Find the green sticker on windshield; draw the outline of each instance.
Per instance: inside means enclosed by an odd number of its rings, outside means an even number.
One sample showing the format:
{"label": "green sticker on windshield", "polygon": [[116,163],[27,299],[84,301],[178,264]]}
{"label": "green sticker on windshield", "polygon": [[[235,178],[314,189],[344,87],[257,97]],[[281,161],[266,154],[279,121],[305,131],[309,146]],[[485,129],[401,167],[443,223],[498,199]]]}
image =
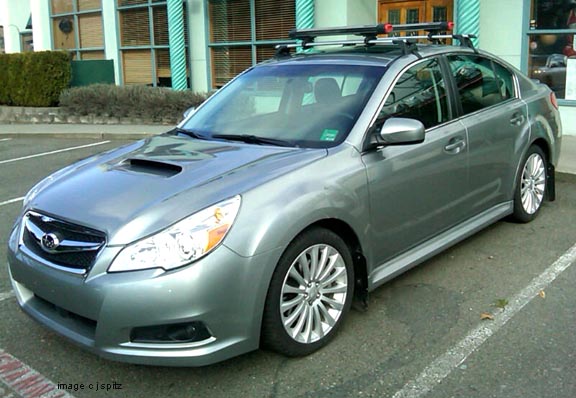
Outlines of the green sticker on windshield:
{"label": "green sticker on windshield", "polygon": [[332,129],[324,129],[324,130],[320,138],[321,141],[335,141],[336,138],[338,134],[338,130]]}

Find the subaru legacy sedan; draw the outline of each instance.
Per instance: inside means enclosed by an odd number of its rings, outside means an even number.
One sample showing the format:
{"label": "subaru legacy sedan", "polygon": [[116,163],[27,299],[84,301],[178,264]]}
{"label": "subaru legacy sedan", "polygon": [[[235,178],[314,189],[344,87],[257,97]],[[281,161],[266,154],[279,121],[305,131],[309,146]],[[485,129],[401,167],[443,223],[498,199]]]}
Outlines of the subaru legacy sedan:
{"label": "subaru legacy sedan", "polygon": [[[214,363],[263,347],[290,356],[310,355],[334,338],[353,303],[366,303],[368,293],[394,277],[506,216],[523,223],[534,219],[546,200],[554,200],[554,172],[560,151],[561,127],[556,98],[547,86],[533,82],[503,60],[473,47],[469,37],[452,36],[464,46],[441,44],[430,34],[433,43],[417,44],[410,39],[377,37],[366,31],[343,31],[364,37],[331,42],[329,47],[314,39],[326,32],[310,30],[292,36],[302,42],[279,47],[275,57],[242,73],[185,118],[176,129],[80,161],[42,180],[29,192],[9,238],[8,262],[11,281],[21,308],[35,320],[98,355],[119,361],[172,366],[198,366]],[[298,45],[307,51],[292,51]]]}

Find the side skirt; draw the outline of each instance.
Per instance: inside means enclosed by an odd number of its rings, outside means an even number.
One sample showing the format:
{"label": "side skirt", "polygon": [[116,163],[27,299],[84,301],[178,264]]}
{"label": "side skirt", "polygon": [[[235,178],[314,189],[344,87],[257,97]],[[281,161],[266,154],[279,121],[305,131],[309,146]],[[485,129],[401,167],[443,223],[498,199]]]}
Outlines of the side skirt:
{"label": "side skirt", "polygon": [[441,252],[447,248],[463,240],[491,224],[508,215],[513,212],[513,202],[509,201],[495,206],[438,235],[386,262],[376,267],[371,273],[368,278],[368,290],[371,291],[384,283]]}

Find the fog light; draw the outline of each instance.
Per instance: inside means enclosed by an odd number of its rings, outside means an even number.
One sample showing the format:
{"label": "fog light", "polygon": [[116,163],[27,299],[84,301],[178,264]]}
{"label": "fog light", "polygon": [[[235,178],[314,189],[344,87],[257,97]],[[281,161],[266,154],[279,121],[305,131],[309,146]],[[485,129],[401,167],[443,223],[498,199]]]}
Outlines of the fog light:
{"label": "fog light", "polygon": [[137,327],[132,330],[130,338],[132,342],[143,343],[188,343],[200,341],[210,338],[211,334],[202,322],[195,321],[193,322],[184,323],[141,327]]}

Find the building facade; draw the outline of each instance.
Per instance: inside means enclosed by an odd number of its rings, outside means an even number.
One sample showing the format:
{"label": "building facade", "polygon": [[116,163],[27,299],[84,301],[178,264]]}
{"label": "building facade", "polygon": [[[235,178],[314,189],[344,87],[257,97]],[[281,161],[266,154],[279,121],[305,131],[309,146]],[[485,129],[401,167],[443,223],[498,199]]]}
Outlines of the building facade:
{"label": "building facade", "polygon": [[294,27],[304,28],[368,24],[380,22],[401,23],[450,20],[456,21],[457,32],[478,34],[477,44],[482,48],[498,55],[529,75],[550,85],[558,97],[566,135],[576,133],[576,101],[576,0],[281,0],[0,0],[0,52],[59,50],[70,51],[75,60],[113,60],[116,84],[140,84],[206,91],[218,88],[244,69],[271,56],[275,45],[288,39],[287,32]]}

